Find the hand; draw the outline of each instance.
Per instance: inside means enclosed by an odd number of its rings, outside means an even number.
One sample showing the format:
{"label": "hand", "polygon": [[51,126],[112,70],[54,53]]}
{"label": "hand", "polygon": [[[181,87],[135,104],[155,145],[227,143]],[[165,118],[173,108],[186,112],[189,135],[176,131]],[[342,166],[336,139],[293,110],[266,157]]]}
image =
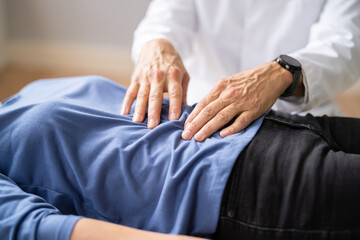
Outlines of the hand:
{"label": "hand", "polygon": [[121,114],[124,115],[129,114],[132,103],[137,99],[133,120],[135,122],[142,122],[145,116],[147,105],[148,107],[148,128],[154,128],[160,123],[160,114],[163,98],[163,93],[168,92],[169,100],[169,120],[177,120],[181,113],[181,104],[186,104],[186,96],[189,79],[189,76],[183,65],[181,58],[168,40],[159,39],[148,42],[142,48],[138,64],[133,74],[131,83],[126,93],[122,107]]}
{"label": "hand", "polygon": [[195,141],[203,141],[229,122],[234,118],[234,122],[219,133],[222,138],[239,132],[247,127],[252,122],[268,111],[272,106],[280,95],[285,91],[292,81],[292,74],[288,71],[284,69],[276,62],[270,62],[221,80],[217,84],[197,105],[185,122],[185,128],[182,134],[183,139],[188,140],[195,136]]}

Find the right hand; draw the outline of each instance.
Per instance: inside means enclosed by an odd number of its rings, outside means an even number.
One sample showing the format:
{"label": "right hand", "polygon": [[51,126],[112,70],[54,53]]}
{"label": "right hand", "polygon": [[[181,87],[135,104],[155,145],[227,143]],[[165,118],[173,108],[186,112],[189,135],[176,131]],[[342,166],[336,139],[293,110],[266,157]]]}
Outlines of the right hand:
{"label": "right hand", "polygon": [[160,115],[163,98],[163,93],[168,92],[169,100],[169,120],[177,120],[181,113],[181,105],[186,103],[186,96],[189,79],[189,76],[185,68],[179,55],[171,44],[171,43],[163,39],[156,39],[148,42],[143,46],[139,57],[139,61],[132,76],[131,83],[126,93],[122,106],[121,115],[129,114],[132,103],[137,99],[133,120],[135,122],[143,122],[148,105],[148,128],[152,129],[160,123]]}

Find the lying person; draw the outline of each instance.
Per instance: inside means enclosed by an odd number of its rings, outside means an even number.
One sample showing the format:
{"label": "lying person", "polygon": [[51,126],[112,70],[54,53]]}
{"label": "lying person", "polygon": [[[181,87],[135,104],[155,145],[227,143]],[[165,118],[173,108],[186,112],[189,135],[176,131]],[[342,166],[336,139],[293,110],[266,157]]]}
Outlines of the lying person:
{"label": "lying person", "polygon": [[43,80],[32,83],[4,102],[0,110],[0,236],[5,239],[188,239],[183,236],[160,235],[138,230],[221,239],[358,239],[360,235],[360,193],[358,189],[360,185],[360,120],[347,118],[315,118],[310,115],[301,117],[271,111],[264,117],[258,119],[242,132],[223,138],[217,133],[202,142],[182,140],[181,134],[184,123],[193,107],[183,105],[180,120],[168,121],[168,102],[164,100],[161,118],[161,124],[153,130],[147,129],[147,122],[139,123],[132,122],[133,108],[130,115],[124,116],[119,114],[126,89],[106,79],[95,76],[63,79]]}

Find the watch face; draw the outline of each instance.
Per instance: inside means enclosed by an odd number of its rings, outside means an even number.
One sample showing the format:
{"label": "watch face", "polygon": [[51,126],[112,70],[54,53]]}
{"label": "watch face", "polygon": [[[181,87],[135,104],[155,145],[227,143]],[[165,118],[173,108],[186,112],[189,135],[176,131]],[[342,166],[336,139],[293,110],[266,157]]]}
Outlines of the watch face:
{"label": "watch face", "polygon": [[281,59],[289,65],[294,67],[299,68],[301,67],[301,64],[295,59],[289,56],[285,55],[281,55],[281,57],[280,55]]}

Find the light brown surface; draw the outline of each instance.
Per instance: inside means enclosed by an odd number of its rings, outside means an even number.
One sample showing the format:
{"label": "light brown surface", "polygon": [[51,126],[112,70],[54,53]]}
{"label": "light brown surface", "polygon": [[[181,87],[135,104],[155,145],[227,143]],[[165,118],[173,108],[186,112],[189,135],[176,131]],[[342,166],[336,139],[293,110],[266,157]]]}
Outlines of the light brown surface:
{"label": "light brown surface", "polygon": [[[36,69],[17,66],[8,66],[0,71],[0,101],[1,101],[14,94],[27,84],[37,79],[52,78],[86,75],[100,75],[111,79],[127,87],[130,81],[130,75],[125,76],[119,73],[95,71],[81,71],[73,69]],[[360,118],[360,80],[355,86],[338,96],[337,100],[342,110],[347,116]]]}
{"label": "light brown surface", "polygon": [[115,73],[102,71],[81,71],[73,69],[39,69],[29,68],[18,66],[8,66],[0,71],[0,101],[5,99],[19,91],[23,87],[27,84],[33,81],[40,79],[54,78],[65,77],[77,76],[88,75],[100,75],[111,79],[127,87],[130,81],[130,76],[126,76],[119,73]]}
{"label": "light brown surface", "polygon": [[360,118],[360,79],[355,85],[341,94],[337,97],[337,102],[339,105],[341,109],[347,116],[352,117]]}

